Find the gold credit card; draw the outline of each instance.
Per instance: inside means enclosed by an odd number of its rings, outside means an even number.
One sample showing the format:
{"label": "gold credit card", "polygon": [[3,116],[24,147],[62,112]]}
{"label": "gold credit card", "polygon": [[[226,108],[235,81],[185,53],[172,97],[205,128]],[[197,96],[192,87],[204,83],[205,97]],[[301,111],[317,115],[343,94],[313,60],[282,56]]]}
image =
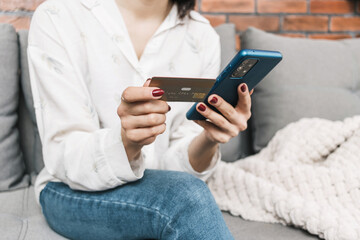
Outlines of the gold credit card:
{"label": "gold credit card", "polygon": [[203,101],[205,97],[211,89],[217,79],[193,78],[189,78],[167,77],[153,77],[150,83],[150,87],[157,87],[161,89],[165,92],[161,99],[165,101],[174,102],[198,102]]}

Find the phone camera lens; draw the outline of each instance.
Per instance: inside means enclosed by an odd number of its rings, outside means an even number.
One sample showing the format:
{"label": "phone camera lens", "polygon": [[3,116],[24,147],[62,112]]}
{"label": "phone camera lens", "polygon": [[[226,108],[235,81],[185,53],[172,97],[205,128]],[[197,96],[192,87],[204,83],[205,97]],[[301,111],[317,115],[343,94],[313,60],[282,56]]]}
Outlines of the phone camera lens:
{"label": "phone camera lens", "polygon": [[232,74],[231,77],[236,78],[240,78],[246,75],[258,61],[257,59],[247,59],[243,61]]}

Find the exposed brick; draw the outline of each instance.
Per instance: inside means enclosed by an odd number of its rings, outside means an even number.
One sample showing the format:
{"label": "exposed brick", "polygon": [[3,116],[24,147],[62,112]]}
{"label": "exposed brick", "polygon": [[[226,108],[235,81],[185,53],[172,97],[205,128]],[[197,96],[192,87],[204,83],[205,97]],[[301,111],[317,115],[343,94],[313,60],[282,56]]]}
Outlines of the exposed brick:
{"label": "exposed brick", "polygon": [[352,38],[352,36],[348,34],[311,34],[310,33],[309,38],[316,39],[325,39],[336,40],[341,39]]}
{"label": "exposed brick", "polygon": [[1,16],[0,17],[0,23],[9,23],[13,25],[16,29],[16,30],[25,29],[29,29],[30,23],[30,17],[15,16],[11,16],[3,15]]}
{"label": "exposed brick", "polygon": [[305,0],[258,0],[257,7],[257,11],[260,13],[306,13],[307,11],[307,1]]}
{"label": "exposed brick", "polygon": [[284,19],[283,30],[288,31],[327,31],[328,29],[328,17],[326,16],[286,16]]}
{"label": "exposed brick", "polygon": [[360,31],[360,17],[332,17],[331,25],[330,29],[332,30],[330,31]]}
{"label": "exposed brick", "polygon": [[354,12],[355,8],[355,1],[351,0],[352,1],[336,0],[311,0],[310,7],[310,11],[313,13],[335,13],[333,14],[349,13]]}
{"label": "exposed brick", "polygon": [[201,10],[205,12],[225,12],[244,13],[251,13],[255,11],[255,0],[202,0]]}
{"label": "exposed brick", "polygon": [[0,0],[0,9],[6,11],[15,11],[19,10],[34,11],[38,5],[39,5],[46,0]]}
{"label": "exposed brick", "polygon": [[279,17],[275,16],[238,16],[230,15],[229,20],[231,22],[235,23],[237,31],[243,31],[247,29],[247,28],[251,26],[268,31],[279,31]]}
{"label": "exposed brick", "polygon": [[204,14],[203,16],[207,18],[210,22],[213,27],[215,27],[226,22],[226,16],[224,15],[214,15]]}
{"label": "exposed brick", "polygon": [[[267,31],[276,32],[280,32],[280,16],[284,18],[281,31],[286,32],[278,35],[293,37],[307,37],[317,39],[337,39],[348,38],[353,35],[360,37],[359,33],[360,29],[360,2],[356,0],[196,0],[195,10],[205,13],[205,17],[209,19],[211,24],[215,26],[225,23],[228,15],[231,22],[235,23],[238,31],[245,31],[250,25]],[[29,29],[30,17],[17,10],[33,12],[38,5],[46,0],[0,0],[0,11],[5,11],[18,12],[13,15],[3,13],[0,17],[0,22],[7,22],[12,24],[18,29]],[[295,13],[306,13],[310,10],[310,14],[302,15],[289,15]],[[253,13],[244,15],[238,14],[232,15],[232,13]],[[311,15],[311,14],[329,14],[331,16],[319,15]],[[237,36],[237,47],[241,45]],[[255,17],[254,13],[256,9],[257,13]],[[331,21],[329,30],[329,19]],[[333,33],[328,33],[328,30],[332,31]],[[285,15],[279,14],[284,12]],[[271,12],[271,16],[267,15]],[[333,16],[330,14],[338,14]]]}
{"label": "exposed brick", "polygon": [[241,39],[239,35],[236,35],[235,39],[236,41],[236,49],[237,51],[241,50]]}
{"label": "exposed brick", "polygon": [[281,36],[295,38],[304,38],[307,36],[303,33],[281,33],[283,34],[278,34]]}

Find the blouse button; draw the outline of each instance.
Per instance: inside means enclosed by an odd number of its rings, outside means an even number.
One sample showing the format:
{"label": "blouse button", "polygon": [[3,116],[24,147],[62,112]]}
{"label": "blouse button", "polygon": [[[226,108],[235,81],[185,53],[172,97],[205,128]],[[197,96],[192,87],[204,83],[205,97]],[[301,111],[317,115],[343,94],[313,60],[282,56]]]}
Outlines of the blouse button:
{"label": "blouse button", "polygon": [[112,39],[113,39],[114,42],[118,43],[122,43],[124,41],[124,37],[119,35],[113,35]]}
{"label": "blouse button", "polygon": [[113,54],[112,57],[114,63],[116,64],[120,64],[121,63],[119,55]]}
{"label": "blouse button", "polygon": [[98,172],[97,164],[95,163],[93,163],[93,170],[95,173],[99,173]]}

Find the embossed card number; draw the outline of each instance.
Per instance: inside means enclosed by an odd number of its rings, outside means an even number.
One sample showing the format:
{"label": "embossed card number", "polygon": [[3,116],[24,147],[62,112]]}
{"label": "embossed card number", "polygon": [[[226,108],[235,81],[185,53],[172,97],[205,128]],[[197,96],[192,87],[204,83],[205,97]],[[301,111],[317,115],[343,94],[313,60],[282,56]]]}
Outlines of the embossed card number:
{"label": "embossed card number", "polygon": [[215,79],[193,78],[154,77],[153,77],[150,83],[150,87],[157,87],[163,89],[165,93],[161,99],[165,101],[174,102],[196,102],[203,101],[208,92],[210,91],[216,80]]}

